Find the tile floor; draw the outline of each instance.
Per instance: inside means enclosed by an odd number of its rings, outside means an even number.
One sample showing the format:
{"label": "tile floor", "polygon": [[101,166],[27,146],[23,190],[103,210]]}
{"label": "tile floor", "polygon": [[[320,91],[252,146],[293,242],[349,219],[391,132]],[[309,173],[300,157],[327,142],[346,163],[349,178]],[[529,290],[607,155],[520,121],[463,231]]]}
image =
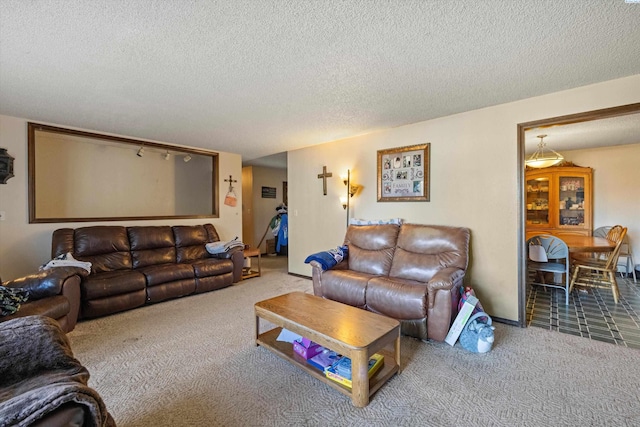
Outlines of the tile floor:
{"label": "tile floor", "polygon": [[619,345],[640,349],[640,277],[638,283],[634,283],[632,278],[617,278],[620,291],[620,300],[618,304],[614,303],[612,293],[605,289],[574,290],[569,296],[569,306],[564,305],[565,297],[563,290],[529,285],[527,291],[526,313],[527,325],[575,335]]}

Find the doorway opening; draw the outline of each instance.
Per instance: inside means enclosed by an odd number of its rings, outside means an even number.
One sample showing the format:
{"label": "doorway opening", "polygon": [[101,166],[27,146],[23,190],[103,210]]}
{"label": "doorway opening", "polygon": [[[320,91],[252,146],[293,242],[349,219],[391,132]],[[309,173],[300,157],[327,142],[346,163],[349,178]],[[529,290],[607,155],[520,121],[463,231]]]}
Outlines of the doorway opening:
{"label": "doorway opening", "polygon": [[[526,239],[535,233],[527,218],[528,205],[524,158],[535,150],[536,136],[543,133],[554,149],[576,164],[593,168],[593,189],[592,198],[593,220],[588,231],[589,236],[596,227],[619,224],[628,227],[632,251],[640,254],[640,226],[634,218],[635,212],[640,211],[640,200],[632,196],[631,181],[638,182],[640,173],[636,176],[638,153],[640,153],[640,103],[518,124],[519,178],[518,187],[519,232],[518,236],[519,260],[519,325],[524,326],[536,326],[626,346],[640,348],[640,283],[635,282],[627,270],[619,271],[618,282],[623,298],[615,305],[610,291],[597,289],[573,290],[567,307],[563,290],[531,286],[527,285],[526,250]],[[543,231],[562,237],[562,233],[567,231],[560,212],[548,213],[549,217],[556,215],[559,232],[555,233],[553,229]],[[548,197],[559,198],[560,191]]]}

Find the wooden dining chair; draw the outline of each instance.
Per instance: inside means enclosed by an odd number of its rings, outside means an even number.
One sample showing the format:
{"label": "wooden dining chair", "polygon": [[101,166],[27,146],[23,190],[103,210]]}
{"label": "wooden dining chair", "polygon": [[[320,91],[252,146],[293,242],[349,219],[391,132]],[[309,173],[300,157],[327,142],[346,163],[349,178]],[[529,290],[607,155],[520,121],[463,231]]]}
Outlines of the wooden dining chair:
{"label": "wooden dining chair", "polygon": [[[577,253],[571,253],[571,262],[573,266],[578,262],[596,258],[594,259],[607,260],[609,253],[607,252],[581,252]],[[592,233],[593,237],[598,237],[605,238],[611,241],[616,241],[616,237],[620,230],[619,226],[614,227],[610,226],[602,226],[595,229]]]}
{"label": "wooden dining chair", "polygon": [[619,225],[613,226],[607,235],[607,239],[617,243],[612,252],[602,253],[596,257],[577,257],[573,258],[573,272],[569,290],[572,291],[575,285],[588,287],[607,288],[611,289],[616,305],[619,300],[619,291],[616,279],[617,263],[623,241],[628,229]]}
{"label": "wooden dining chair", "polygon": [[[625,276],[628,277],[630,274],[633,278],[634,283],[637,283],[637,279],[635,271],[635,262],[632,251],[632,246],[629,240],[629,233],[624,238],[621,247],[618,262],[618,269],[624,269]],[[623,257],[623,260],[619,259]]]}
{"label": "wooden dining chair", "polygon": [[[570,289],[569,288],[569,251],[565,242],[561,239],[557,237],[549,235],[534,236],[527,240],[527,255],[528,259],[527,264],[527,284],[557,288],[561,289],[565,291],[565,304],[568,305]],[[547,281],[546,273],[553,273],[554,277],[553,281]],[[556,281],[556,277],[561,274],[564,275],[561,281]]]}

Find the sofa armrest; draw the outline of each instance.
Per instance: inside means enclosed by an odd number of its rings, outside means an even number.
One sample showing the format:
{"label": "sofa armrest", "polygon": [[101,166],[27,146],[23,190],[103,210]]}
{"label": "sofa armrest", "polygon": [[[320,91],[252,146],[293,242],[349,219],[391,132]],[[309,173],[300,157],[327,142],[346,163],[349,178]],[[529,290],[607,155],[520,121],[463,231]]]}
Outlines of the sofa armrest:
{"label": "sofa armrest", "polygon": [[88,272],[82,268],[76,267],[57,267],[46,270],[3,283],[4,286],[15,288],[21,288],[29,291],[30,299],[35,300],[57,295],[64,295],[63,288],[66,281],[74,276],[79,278],[88,276]]}
{"label": "sofa armrest", "polygon": [[69,312],[67,316],[66,326],[64,328],[66,332],[70,332],[75,328],[78,319],[81,302],[81,289],[80,291],[81,278],[78,274],[73,276],[69,277],[62,283],[62,295],[66,297],[69,302]]}
{"label": "sofa armrest", "polygon": [[445,268],[438,271],[427,284],[428,294],[428,308],[431,309],[434,307],[436,294],[438,290],[452,291],[462,285],[465,273],[465,271],[457,268]]}
{"label": "sofa armrest", "polygon": [[66,333],[74,329],[78,319],[80,306],[81,294],[80,286],[82,277],[88,276],[87,271],[82,268],[76,267],[57,267],[46,270],[4,283],[2,284],[8,287],[25,289],[29,291],[29,300],[40,300],[58,295],[64,296],[69,301],[69,312],[62,321],[62,326]]}
{"label": "sofa armrest", "polygon": [[[317,261],[310,261],[309,263],[312,268],[312,276],[314,295],[319,296],[323,296],[322,289],[322,275],[324,271],[322,265]],[[331,268],[329,270],[348,270],[348,261],[349,260],[345,259]]]}
{"label": "sofa armrest", "polygon": [[242,247],[235,247],[226,252],[215,254],[209,254],[210,257],[218,258],[223,259],[231,259],[233,266],[233,283],[241,282],[242,278],[242,272],[244,264],[244,251]]}
{"label": "sofa armrest", "polygon": [[322,267],[320,263],[316,261],[312,261],[308,264],[310,264],[312,268],[312,275],[313,289],[314,295],[318,296],[322,296],[322,275],[323,271]]}
{"label": "sofa armrest", "polygon": [[427,283],[427,300],[428,304],[427,311],[427,338],[443,342],[457,313],[457,307],[460,295],[459,290],[463,283],[465,271],[457,268],[444,268],[436,273],[432,279]]}

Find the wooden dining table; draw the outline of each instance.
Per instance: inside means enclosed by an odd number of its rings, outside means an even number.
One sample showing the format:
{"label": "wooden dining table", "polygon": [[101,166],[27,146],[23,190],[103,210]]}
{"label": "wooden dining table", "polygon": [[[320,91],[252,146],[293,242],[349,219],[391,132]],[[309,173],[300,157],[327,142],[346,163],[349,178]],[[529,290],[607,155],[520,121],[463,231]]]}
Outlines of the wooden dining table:
{"label": "wooden dining table", "polygon": [[615,249],[616,243],[609,240],[603,237],[599,237],[578,235],[565,235],[560,238],[568,245],[569,252],[577,253],[580,252],[610,252]]}

